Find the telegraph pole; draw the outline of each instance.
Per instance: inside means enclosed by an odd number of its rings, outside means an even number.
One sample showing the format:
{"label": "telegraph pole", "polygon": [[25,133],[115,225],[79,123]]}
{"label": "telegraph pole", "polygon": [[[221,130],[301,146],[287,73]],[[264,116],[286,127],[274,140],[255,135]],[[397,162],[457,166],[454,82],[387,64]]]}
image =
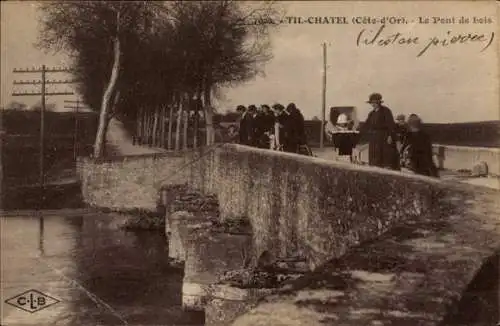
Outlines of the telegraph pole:
{"label": "telegraph pole", "polygon": [[39,179],[40,187],[43,192],[45,171],[44,166],[44,152],[45,154],[44,146],[45,142],[44,138],[45,134],[45,126],[46,94],[46,68],[43,64],[41,74],[41,102],[40,125],[40,155],[39,159],[40,173]]}
{"label": "telegraph pole", "polygon": [[74,83],[74,81],[66,80],[46,80],[46,73],[69,72],[71,70],[64,68],[47,68],[44,64],[41,68],[21,69],[14,69],[13,73],[23,73],[27,74],[40,73],[42,79],[29,81],[14,81],[13,85],[41,85],[41,88],[39,92],[13,92],[11,96],[41,96],[40,132],[40,146],[39,169],[39,184],[41,192],[39,196],[42,201],[45,181],[44,156],[45,152],[44,146],[45,144],[45,120],[46,100],[46,96],[73,95],[73,92],[47,92],[46,85],[51,84],[69,84]]}
{"label": "telegraph pole", "polygon": [[326,94],[327,72],[326,74],[327,66],[327,46],[326,42],[322,44],[323,52],[323,68],[322,95],[322,117],[321,121],[322,121],[320,133],[320,149],[324,148],[324,130],[326,117]]}

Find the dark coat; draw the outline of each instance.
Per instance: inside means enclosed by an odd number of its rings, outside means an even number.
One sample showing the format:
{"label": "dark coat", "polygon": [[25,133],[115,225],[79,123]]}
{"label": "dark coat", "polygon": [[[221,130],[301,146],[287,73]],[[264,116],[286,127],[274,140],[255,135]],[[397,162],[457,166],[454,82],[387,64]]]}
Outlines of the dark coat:
{"label": "dark coat", "polygon": [[300,110],[296,109],[289,113],[286,125],[287,134],[286,143],[290,144],[291,149],[300,145],[306,143],[305,130],[305,123],[304,118]]}
{"label": "dark coat", "polygon": [[264,131],[267,132],[272,132],[274,128],[275,119],[274,114],[270,113],[264,113],[262,117],[262,122],[264,127]]}
{"label": "dark coat", "polygon": [[418,174],[435,177],[438,177],[438,171],[433,159],[433,152],[431,139],[428,134],[420,130],[421,131],[408,132],[405,139],[402,150],[404,151],[408,151],[410,165],[409,169]]}
{"label": "dark coat", "polygon": [[397,147],[399,152],[400,158],[403,154],[403,145],[406,141],[407,136],[409,131],[407,126],[405,125],[400,124],[396,124],[395,134],[396,134]]}
{"label": "dark coat", "polygon": [[239,135],[240,139],[240,144],[248,145],[252,145],[255,134],[254,119],[249,113],[245,113],[242,117],[240,121]]}
{"label": "dark coat", "polygon": [[[396,125],[391,110],[385,106],[381,106],[377,111],[373,110],[370,112],[363,127],[363,132],[369,133],[369,165],[388,168],[396,170],[400,170],[399,155],[396,145]],[[387,141],[389,136],[392,137],[392,143],[389,145]]]}
{"label": "dark coat", "polygon": [[269,148],[269,136],[265,132],[273,132],[274,128],[274,119],[275,121],[274,115],[267,113],[260,112],[255,118],[254,122],[254,126],[255,138],[256,146],[263,148]]}
{"label": "dark coat", "polygon": [[400,143],[404,143],[405,142],[408,131],[408,128],[404,125],[396,124],[395,130],[396,136],[396,140],[400,142]]}
{"label": "dark coat", "polygon": [[264,133],[272,131],[274,126],[274,115],[260,112],[262,113],[257,114],[254,121],[255,121],[254,128],[255,128],[255,132],[257,137],[261,137]]}

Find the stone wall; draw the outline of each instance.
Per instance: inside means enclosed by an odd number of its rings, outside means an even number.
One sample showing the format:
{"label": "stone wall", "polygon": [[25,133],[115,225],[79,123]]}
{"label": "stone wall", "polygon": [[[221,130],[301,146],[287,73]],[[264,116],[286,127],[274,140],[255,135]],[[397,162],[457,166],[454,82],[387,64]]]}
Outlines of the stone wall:
{"label": "stone wall", "polygon": [[95,160],[84,158],[79,160],[78,165],[83,197],[86,204],[97,207],[104,207],[116,210],[129,210],[133,209],[156,210],[160,194],[159,190],[163,184],[182,184],[187,182],[185,170],[181,168],[189,159],[190,155],[169,153],[152,154],[111,158],[104,160]]}
{"label": "stone wall", "polygon": [[278,257],[305,256],[311,268],[321,265],[328,259],[342,255],[349,247],[377,236],[405,220],[432,214],[443,191],[439,186],[440,182],[426,177],[404,175],[400,173],[379,169],[327,161],[320,159],[264,150],[237,145],[229,144],[216,149],[213,155],[206,156],[198,162],[211,171],[202,183],[201,178],[189,178],[194,187],[204,187],[218,196],[222,220],[248,216],[253,227],[255,256],[266,250]]}
{"label": "stone wall", "polygon": [[88,158],[79,158],[77,163],[78,173],[81,183],[83,199],[86,204],[92,206],[124,211],[137,210],[155,211],[160,200],[160,188],[170,185],[184,185],[189,183],[202,190],[212,191],[215,178],[214,153],[222,144],[212,147],[180,152],[172,152],[127,156],[120,156],[97,160]]}
{"label": "stone wall", "polygon": [[[272,202],[268,197],[276,191],[267,191],[257,196],[249,194],[241,196],[242,193],[268,187],[271,183],[271,178],[276,178],[280,180],[276,187],[285,189],[291,196],[280,193],[281,202],[275,201],[274,211],[281,211],[280,215],[290,215],[297,205],[287,205],[287,200],[294,201],[293,196],[305,192],[312,179],[301,171],[305,169],[313,170],[320,166],[328,172],[315,176],[337,175],[333,179],[329,177],[324,180],[335,184],[337,179],[346,180],[343,175],[348,174],[352,178],[357,178],[360,172],[349,172],[343,167],[335,164],[319,165],[309,158],[292,156],[280,153],[251,149],[237,145],[219,144],[214,147],[178,153],[164,153],[110,158],[103,160],[94,160],[80,157],[78,164],[83,196],[85,203],[92,206],[103,207],[119,210],[140,209],[155,210],[159,197],[159,190],[163,185],[182,184],[188,183],[208,193],[221,193],[221,205],[232,208],[226,215],[248,215],[247,210],[254,210],[252,203],[262,202],[266,204]],[[449,169],[472,169],[473,165],[481,161],[487,162],[491,174],[499,174],[500,166],[500,150],[490,148],[476,148],[436,145],[435,151],[441,153],[443,167]],[[361,179],[364,188],[370,180],[381,180],[377,176],[365,171],[366,178]],[[390,177],[390,184],[409,179],[398,175],[397,179]],[[301,185],[305,186],[297,191],[293,188]],[[228,195],[233,191],[241,195]],[[366,153],[362,151],[360,155],[362,159]],[[342,184],[353,184],[352,180]],[[357,201],[350,205],[358,205]],[[217,180],[223,180],[222,185]],[[302,165],[303,161],[309,164]],[[272,208],[262,207],[268,210]]]}
{"label": "stone wall", "polygon": [[[186,184],[203,192],[216,194],[219,202],[220,219],[248,218],[252,226],[252,248],[254,257],[267,250],[279,257],[304,256],[312,270],[339,257],[345,265],[333,264],[334,268],[346,267],[339,274],[349,271],[360,285],[375,283],[376,290],[384,281],[389,287],[389,291],[371,292],[372,297],[366,297],[366,287],[352,288],[360,297],[345,295],[349,290],[335,289],[331,301],[334,307],[340,296],[350,298],[345,305],[346,309],[361,307],[364,313],[373,311],[379,315],[381,310],[400,315],[401,311],[391,308],[399,301],[406,312],[412,306],[426,306],[429,297],[438,300],[436,313],[429,326],[440,320],[472,279],[484,260],[500,247],[497,193],[464,185],[458,185],[420,176],[278,152],[274,152],[232,144],[226,144],[196,152],[130,157],[104,161],[81,161],[80,170],[84,199],[88,204],[122,209],[138,208],[153,209],[159,200],[161,186],[172,184]],[[294,304],[288,304],[278,317],[294,313],[302,315],[295,318],[310,318]],[[203,255],[200,248],[192,247],[193,257]],[[270,313],[261,315],[268,319],[276,313],[275,304]],[[306,292],[322,300],[324,292],[314,293]],[[345,318],[335,313],[322,318]],[[415,321],[428,312],[417,312]],[[390,269],[391,276],[379,275],[386,272],[384,268]],[[359,260],[355,272],[349,269]],[[413,283],[413,274],[418,274],[419,280]],[[384,240],[384,234],[395,235]],[[253,321],[242,325],[260,324]],[[343,284],[335,277],[335,284]],[[300,302],[305,295],[299,294]],[[392,282],[401,279],[405,282]]]}
{"label": "stone wall", "polygon": [[278,257],[305,256],[311,267],[319,266],[327,259],[341,255],[350,247],[358,243],[375,237],[404,220],[432,213],[436,201],[440,196],[441,188],[434,186],[440,182],[424,177],[403,175],[397,172],[333,162],[314,158],[264,150],[233,144],[225,144],[195,152],[173,153],[124,157],[99,161],[84,160],[79,163],[83,197],[88,205],[116,210],[128,210],[132,209],[155,210],[160,199],[160,188],[167,184],[182,184],[189,183],[191,187],[216,195],[220,204],[220,214],[222,219],[246,217],[250,219],[253,229],[255,249],[255,258],[266,249]]}
{"label": "stone wall", "polygon": [[490,175],[500,175],[500,149],[496,148],[467,147],[463,146],[454,146],[434,145],[434,151],[436,154],[436,162],[438,167],[450,170],[472,170],[475,165],[481,162],[485,162],[488,166]]}
{"label": "stone wall", "polygon": [[[458,170],[472,170],[475,165],[481,162],[486,162],[488,166],[490,175],[500,175],[500,149],[496,148],[457,146],[434,144],[433,146],[435,162],[439,168],[444,169],[457,171]],[[364,162],[368,162],[368,146],[359,147],[360,149],[358,156],[360,161]]]}
{"label": "stone wall", "polygon": [[434,325],[438,326],[479,325],[495,325],[500,319],[500,288],[499,277],[500,229],[498,191],[477,187],[457,184],[448,186],[446,198],[441,203],[445,209],[441,214],[415,219],[397,226],[375,240],[349,249],[346,254],[325,264],[320,268],[298,280],[292,286],[262,300],[246,313],[231,322],[215,325],[290,325],[318,324],[341,325]]}

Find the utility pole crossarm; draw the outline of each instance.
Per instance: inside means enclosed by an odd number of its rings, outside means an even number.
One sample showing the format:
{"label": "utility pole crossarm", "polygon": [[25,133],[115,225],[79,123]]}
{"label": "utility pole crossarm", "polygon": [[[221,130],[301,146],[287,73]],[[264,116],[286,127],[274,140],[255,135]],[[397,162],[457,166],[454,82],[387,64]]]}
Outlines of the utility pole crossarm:
{"label": "utility pole crossarm", "polygon": [[62,68],[58,67],[50,68],[40,67],[42,68],[37,68],[17,69],[18,68],[13,69],[14,74],[15,73],[39,73],[44,71],[45,72],[70,72],[74,70],[67,68]]}
{"label": "utility pole crossarm", "polygon": [[45,84],[70,84],[77,83],[77,81],[75,80],[49,80],[45,82],[47,83]]}
{"label": "utility pole crossarm", "polygon": [[[31,81],[14,81],[13,84],[16,85],[38,85],[42,84],[42,81],[40,80],[35,80]],[[78,81],[72,80],[48,80],[44,83],[47,84],[70,84],[75,83]]]}
{"label": "utility pole crossarm", "polygon": [[15,96],[41,96],[42,93],[40,92],[16,92],[18,93],[13,93],[10,95]]}
{"label": "utility pole crossarm", "polygon": [[18,81],[14,80],[13,83],[15,85],[35,85],[42,84],[42,82],[41,80],[25,81]]}
{"label": "utility pole crossarm", "polygon": [[40,92],[31,92],[21,93],[17,92],[19,93],[12,93],[12,96],[40,96],[44,94],[46,96],[50,96],[69,95],[74,95],[74,92],[48,92],[44,93]]}

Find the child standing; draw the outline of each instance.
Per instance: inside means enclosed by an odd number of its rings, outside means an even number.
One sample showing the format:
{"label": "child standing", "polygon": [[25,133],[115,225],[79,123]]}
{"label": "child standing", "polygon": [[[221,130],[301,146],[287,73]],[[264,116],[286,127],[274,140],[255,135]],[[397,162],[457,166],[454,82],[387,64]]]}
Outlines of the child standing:
{"label": "child standing", "polygon": [[433,153],[432,144],[429,135],[421,129],[422,122],[419,116],[415,114],[411,114],[408,119],[408,133],[407,133],[402,146],[402,152],[405,153],[406,160],[404,165],[416,174],[419,174],[434,177],[439,177],[438,171],[433,160]]}

